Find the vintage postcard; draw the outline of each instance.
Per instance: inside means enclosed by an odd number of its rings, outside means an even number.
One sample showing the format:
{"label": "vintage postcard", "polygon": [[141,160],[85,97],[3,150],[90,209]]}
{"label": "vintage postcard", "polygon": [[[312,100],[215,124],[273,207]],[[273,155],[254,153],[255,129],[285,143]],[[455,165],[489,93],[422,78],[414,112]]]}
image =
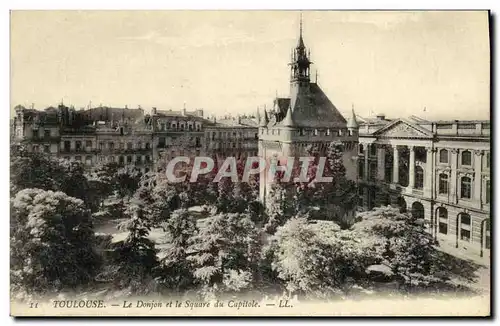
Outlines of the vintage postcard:
{"label": "vintage postcard", "polygon": [[11,316],[491,316],[490,264],[491,250],[490,13],[486,11],[64,11],[11,11],[10,250]]}

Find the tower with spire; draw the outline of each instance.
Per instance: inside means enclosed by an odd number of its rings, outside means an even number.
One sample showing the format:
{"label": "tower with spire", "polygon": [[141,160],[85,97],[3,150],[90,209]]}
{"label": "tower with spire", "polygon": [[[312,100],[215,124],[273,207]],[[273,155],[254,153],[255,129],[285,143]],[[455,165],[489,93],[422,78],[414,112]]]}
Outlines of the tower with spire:
{"label": "tower with spire", "polygon": [[[259,132],[259,156],[268,161],[278,158],[281,165],[286,165],[286,158],[305,156],[308,145],[317,145],[321,148],[326,149],[328,144],[334,141],[341,141],[344,145],[344,161],[348,176],[355,180],[357,176],[356,164],[352,161],[357,152],[358,132],[358,126],[354,112],[348,121],[343,116],[316,82],[311,81],[311,62],[310,50],[306,47],[303,34],[303,27],[302,14],[300,17],[298,40],[291,52],[291,59],[289,64],[290,72],[290,97],[281,97],[275,96],[274,103],[271,110],[266,110],[260,115]],[[260,199],[265,202],[266,195],[270,189],[270,185],[265,172],[260,179]]]}

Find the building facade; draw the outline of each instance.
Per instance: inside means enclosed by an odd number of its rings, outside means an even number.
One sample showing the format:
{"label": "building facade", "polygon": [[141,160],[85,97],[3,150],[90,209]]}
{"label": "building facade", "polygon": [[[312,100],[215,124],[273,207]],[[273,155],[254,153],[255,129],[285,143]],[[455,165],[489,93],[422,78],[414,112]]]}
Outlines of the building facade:
{"label": "building facade", "polygon": [[396,205],[416,216],[427,220],[429,231],[435,238],[451,242],[458,248],[474,252],[482,256],[489,255],[490,243],[490,202],[491,198],[490,163],[491,154],[490,141],[490,121],[429,121],[415,117],[408,119],[387,120],[383,114],[373,119],[365,119],[360,125],[358,159],[358,179],[360,186],[360,201],[365,209],[391,204]]}
{"label": "building facade", "polygon": [[[294,158],[306,155],[306,150],[310,144],[323,151],[329,143],[340,140],[344,145],[344,163],[349,179],[356,179],[356,158],[358,139],[358,127],[354,113],[349,121],[346,120],[316,82],[310,82],[310,55],[306,49],[302,35],[302,22],[297,46],[293,49],[290,66],[290,97],[285,98],[275,97],[271,110],[265,110],[260,118],[259,133],[259,156],[269,162],[273,161],[282,165],[287,165],[288,158]],[[260,178],[260,199],[265,202],[271,183],[268,173],[262,172]]]}
{"label": "building facade", "polygon": [[188,111],[184,108],[180,111],[151,109],[151,114],[147,114],[141,109],[99,107],[85,110],[76,110],[60,104],[57,108],[51,107],[44,110],[27,109],[20,106],[15,108],[16,114],[13,120],[11,139],[15,142],[25,141],[28,151],[40,152],[70,160],[82,161],[88,168],[93,165],[114,162],[124,166],[135,166],[145,173],[151,171],[161,171],[172,158],[179,156],[193,157],[198,155],[211,156],[215,155],[220,159],[230,156],[242,157],[257,154],[257,144],[258,122],[252,117],[225,118],[220,120],[204,118],[202,109]]}

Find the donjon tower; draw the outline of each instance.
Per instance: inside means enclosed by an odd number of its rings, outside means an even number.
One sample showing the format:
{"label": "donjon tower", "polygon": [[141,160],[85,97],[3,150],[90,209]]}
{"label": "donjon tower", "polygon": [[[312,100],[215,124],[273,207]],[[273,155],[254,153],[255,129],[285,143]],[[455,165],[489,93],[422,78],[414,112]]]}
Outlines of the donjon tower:
{"label": "donjon tower", "polygon": [[[302,33],[302,19],[301,17],[298,42],[291,55],[290,70],[290,97],[275,97],[272,108],[260,114],[259,133],[259,143],[258,148],[260,157],[264,158],[267,162],[284,158],[306,156],[306,149],[311,145],[315,145],[319,149],[325,149],[333,141],[339,141],[343,143],[344,151],[343,159],[349,179],[356,180],[357,176],[357,152],[359,127],[353,109],[349,119],[347,121],[322,90],[317,82],[311,82],[310,77],[311,60],[310,54],[305,45]],[[260,198],[264,203],[270,188],[270,183],[267,173],[262,173],[260,177]]]}

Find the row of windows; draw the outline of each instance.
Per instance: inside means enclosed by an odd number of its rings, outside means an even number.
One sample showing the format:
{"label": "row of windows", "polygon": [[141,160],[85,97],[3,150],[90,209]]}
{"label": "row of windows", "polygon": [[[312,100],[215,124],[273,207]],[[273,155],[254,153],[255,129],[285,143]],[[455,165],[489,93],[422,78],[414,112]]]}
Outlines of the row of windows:
{"label": "row of windows", "polygon": [[[218,133],[219,138],[224,138],[224,139],[228,138],[229,139],[233,139],[239,137],[239,138],[243,138],[243,132],[219,132]],[[211,136],[211,140],[216,140],[217,136],[217,132],[212,132]],[[253,138],[257,140],[258,138],[258,133],[254,133]]]}
{"label": "row of windows", "polygon": [[[133,156],[128,155],[130,156],[118,156],[117,158],[114,156],[104,157],[106,156],[99,156],[98,158],[99,162],[103,163],[106,162],[117,162],[121,164],[124,164],[125,162],[130,164],[134,162],[133,157]],[[150,162],[151,160],[150,156],[149,155],[143,156],[137,155],[135,161],[137,163],[146,162]],[[85,161],[88,165],[92,163],[92,156],[85,156]],[[74,159],[76,161],[82,161],[82,156],[75,156]],[[64,159],[68,160],[72,159],[68,156],[65,156]]]}
{"label": "row of windows", "polygon": [[183,131],[186,130],[191,131],[195,130],[197,131],[201,131],[201,126],[200,124],[196,124],[196,125],[194,128],[192,124],[188,124],[186,128],[186,125],[183,123],[178,124],[174,122],[170,124],[170,128],[168,128],[168,124],[167,123],[163,123],[159,124],[159,129],[162,130],[172,129],[173,130],[179,130]]}
{"label": "row of windows", "polygon": [[[84,147],[82,141],[75,141],[75,150],[92,149],[92,141],[87,140]],[[99,144],[99,149],[102,150],[106,148],[109,149],[115,149],[115,142],[107,142],[107,147],[105,142],[101,141]],[[117,144],[119,149],[125,149],[125,148],[130,150],[134,149],[134,144],[131,142],[125,143],[121,142]],[[66,151],[69,151],[71,148],[71,141],[64,141],[63,146]],[[135,143],[135,149],[142,149],[143,147],[142,142]],[[149,142],[145,142],[145,149],[150,149],[151,146]]]}
{"label": "row of windows", "polygon": [[[472,164],[472,152],[468,150],[466,150],[461,153],[461,159],[460,161],[462,166],[471,166]],[[448,164],[449,162],[449,151],[445,149],[441,149],[439,152],[439,162],[444,164]],[[489,151],[486,155],[485,164],[486,168],[490,169],[490,155]]]}
{"label": "row of windows", "polygon": [[[327,136],[333,135],[338,136],[348,135],[350,136],[352,135],[352,131],[348,130],[329,130],[331,129],[322,130],[316,129],[312,130],[308,130],[300,128],[298,132],[299,137],[300,136],[322,136],[319,134],[323,134]],[[280,135],[280,129],[272,129],[271,132],[272,135]],[[261,134],[265,133],[269,136],[269,129],[262,129]]]}
{"label": "row of windows", "polygon": [[[465,213],[461,213],[458,218],[458,224],[459,231],[458,235],[461,240],[469,242],[471,239],[471,218],[469,214]],[[437,210],[437,214],[439,218],[438,232],[447,236],[448,232],[448,213],[445,207],[439,207]],[[490,231],[491,223],[486,222],[485,226],[486,228],[484,236],[485,238],[485,248],[490,249],[491,244]]]}
{"label": "row of windows", "polygon": [[[472,189],[472,178],[464,176],[460,178],[460,198],[471,199]],[[447,174],[441,173],[439,176],[438,193],[442,195],[448,194],[449,190],[449,178]],[[490,181],[486,179],[485,188],[485,203],[490,203]]]}

